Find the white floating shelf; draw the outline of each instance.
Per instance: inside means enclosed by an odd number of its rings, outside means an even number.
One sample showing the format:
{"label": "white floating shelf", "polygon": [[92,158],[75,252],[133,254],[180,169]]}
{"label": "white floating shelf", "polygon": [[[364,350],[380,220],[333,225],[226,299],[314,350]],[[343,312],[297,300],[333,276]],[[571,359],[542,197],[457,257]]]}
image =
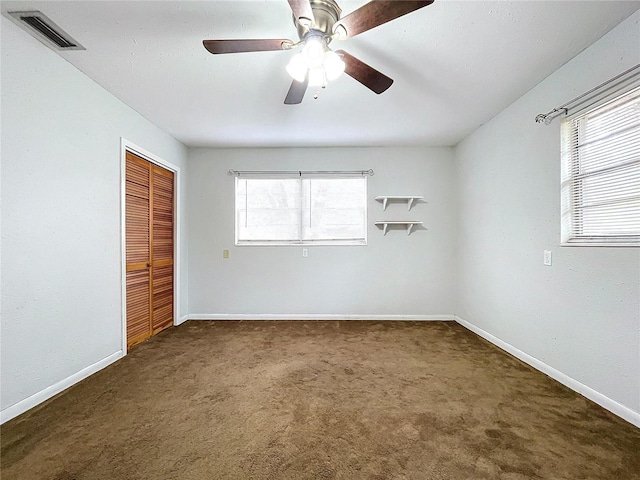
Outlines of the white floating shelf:
{"label": "white floating shelf", "polygon": [[423,196],[378,196],[374,198],[377,201],[381,201],[383,206],[383,210],[386,210],[389,200],[394,201],[407,202],[409,211],[416,200],[420,200],[424,198]]}
{"label": "white floating shelf", "polygon": [[410,235],[412,231],[416,225],[421,225],[424,223],[420,221],[376,221],[375,225],[384,227],[383,228],[384,235],[386,235],[389,225],[402,225],[406,226],[407,231],[407,235]]}

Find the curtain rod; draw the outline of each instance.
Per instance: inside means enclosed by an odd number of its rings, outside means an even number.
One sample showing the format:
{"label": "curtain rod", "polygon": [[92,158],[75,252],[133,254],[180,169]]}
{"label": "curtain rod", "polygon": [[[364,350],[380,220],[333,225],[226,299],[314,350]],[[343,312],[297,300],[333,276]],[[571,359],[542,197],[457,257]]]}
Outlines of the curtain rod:
{"label": "curtain rod", "polygon": [[[571,109],[588,101],[593,99],[599,94],[612,89],[640,74],[640,71],[635,71],[640,69],[640,64],[638,64],[612,78],[558,107],[544,114],[538,114],[535,118],[535,123],[542,123],[549,125],[554,119],[563,114],[567,115]],[[627,76],[629,78],[622,78]]]}
{"label": "curtain rod", "polygon": [[365,170],[334,171],[303,171],[299,170],[283,171],[242,171],[230,169],[227,174],[230,176],[238,176],[247,175],[251,176],[270,175],[285,175],[292,176],[299,175],[297,176],[308,175],[360,175],[364,176],[366,175],[373,176],[374,172],[373,169]]}

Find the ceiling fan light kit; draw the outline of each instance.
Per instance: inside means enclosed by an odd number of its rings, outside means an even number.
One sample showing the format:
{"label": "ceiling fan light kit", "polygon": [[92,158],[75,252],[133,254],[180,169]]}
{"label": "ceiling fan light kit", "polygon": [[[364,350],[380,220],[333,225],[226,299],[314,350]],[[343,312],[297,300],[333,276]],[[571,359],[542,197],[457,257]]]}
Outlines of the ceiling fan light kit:
{"label": "ceiling fan light kit", "polygon": [[306,34],[303,46],[302,51],[292,57],[286,68],[288,73],[296,81],[303,82],[308,73],[308,85],[316,87],[325,87],[328,81],[334,80],[340,76],[345,69],[345,65],[341,58],[334,52],[327,47],[327,40],[325,37],[311,31]]}
{"label": "ceiling fan light kit", "polygon": [[285,100],[285,104],[300,104],[308,86],[325,88],[328,82],[336,79],[344,72],[378,95],[391,87],[393,80],[355,57],[342,50],[334,51],[328,47],[332,39],[345,40],[366,31],[431,4],[435,0],[373,0],[345,16],[341,18],[341,10],[335,0],[288,0],[300,42],[295,43],[287,39],[215,40],[203,40],[204,47],[212,54],[219,54],[266,51],[289,50],[302,45],[302,50],[291,58],[286,68],[293,81]]}

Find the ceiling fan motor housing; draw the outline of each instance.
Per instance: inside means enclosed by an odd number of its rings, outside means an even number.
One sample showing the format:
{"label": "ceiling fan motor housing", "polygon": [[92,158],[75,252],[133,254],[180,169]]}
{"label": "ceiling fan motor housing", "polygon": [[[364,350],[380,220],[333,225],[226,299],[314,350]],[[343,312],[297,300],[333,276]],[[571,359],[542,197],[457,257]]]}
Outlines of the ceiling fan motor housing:
{"label": "ceiling fan motor housing", "polygon": [[325,36],[330,36],[334,25],[339,19],[342,11],[334,0],[310,0],[310,4],[314,15],[314,21],[311,26],[305,22],[300,22],[294,17],[294,24],[296,25],[299,38],[303,40],[310,30],[315,30],[321,32]]}

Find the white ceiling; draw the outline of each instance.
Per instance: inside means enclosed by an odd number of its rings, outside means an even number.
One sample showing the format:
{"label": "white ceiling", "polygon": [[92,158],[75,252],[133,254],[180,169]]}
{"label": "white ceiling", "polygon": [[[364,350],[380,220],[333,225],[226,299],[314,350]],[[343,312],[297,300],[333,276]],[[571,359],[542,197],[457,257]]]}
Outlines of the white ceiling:
{"label": "white ceiling", "polygon": [[[298,39],[287,0],[226,1],[2,1],[2,11],[40,10],[86,47],[86,51],[61,52],[63,57],[146,118],[188,146],[329,146],[454,145],[640,7],[639,1],[467,1],[437,0],[429,6],[343,42],[334,41],[331,47],[345,50],[396,80],[389,90],[378,96],[346,75],[329,84],[316,101],[310,88],[301,105],[283,105],[291,81],[284,69],[293,51],[211,55],[202,47],[202,39],[269,38]],[[344,16],[367,1],[338,0]],[[556,105],[543,105],[541,109],[550,109]]]}

